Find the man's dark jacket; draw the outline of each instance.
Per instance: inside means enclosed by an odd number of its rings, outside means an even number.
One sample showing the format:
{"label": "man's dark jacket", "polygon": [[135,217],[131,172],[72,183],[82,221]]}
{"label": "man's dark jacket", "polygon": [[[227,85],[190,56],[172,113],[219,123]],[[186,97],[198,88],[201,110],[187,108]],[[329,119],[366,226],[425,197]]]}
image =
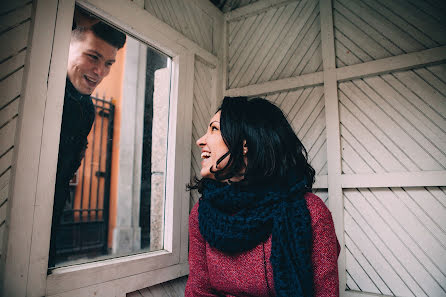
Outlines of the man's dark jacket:
{"label": "man's dark jacket", "polygon": [[49,268],[55,265],[55,249],[57,229],[60,223],[66,201],[69,197],[69,183],[72,178],[79,167],[83,158],[88,144],[87,137],[91,129],[95,116],[95,109],[90,96],[79,93],[72,84],[67,77],[66,83],[60,138],[58,161],[57,169],[55,190],[53,212],[49,264]]}

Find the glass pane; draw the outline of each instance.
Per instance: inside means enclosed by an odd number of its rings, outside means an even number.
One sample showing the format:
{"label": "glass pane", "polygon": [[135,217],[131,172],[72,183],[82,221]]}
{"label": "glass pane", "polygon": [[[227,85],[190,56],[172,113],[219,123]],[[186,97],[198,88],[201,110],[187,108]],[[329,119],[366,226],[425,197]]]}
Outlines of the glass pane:
{"label": "glass pane", "polygon": [[143,43],[117,30],[82,8],[76,6],[73,22],[73,29],[70,47],[61,131],[53,213],[49,267],[57,267],[94,261],[107,258],[163,249],[165,180],[171,69],[171,59]]}

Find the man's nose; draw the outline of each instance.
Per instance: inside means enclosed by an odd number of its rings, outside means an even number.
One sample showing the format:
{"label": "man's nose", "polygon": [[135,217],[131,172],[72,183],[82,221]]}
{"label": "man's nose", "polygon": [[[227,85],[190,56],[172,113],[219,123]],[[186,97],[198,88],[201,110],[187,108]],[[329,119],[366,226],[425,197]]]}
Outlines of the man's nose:
{"label": "man's nose", "polygon": [[95,68],[95,72],[98,76],[102,78],[103,77],[106,75],[106,69],[105,65],[97,65]]}

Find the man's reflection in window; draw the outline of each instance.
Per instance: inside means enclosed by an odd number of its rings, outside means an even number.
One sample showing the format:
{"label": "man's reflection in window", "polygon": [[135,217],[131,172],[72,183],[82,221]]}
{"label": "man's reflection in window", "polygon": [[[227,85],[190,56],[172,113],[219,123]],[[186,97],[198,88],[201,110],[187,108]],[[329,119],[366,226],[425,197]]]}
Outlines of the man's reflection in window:
{"label": "man's reflection in window", "polygon": [[125,35],[104,23],[87,17],[83,21],[73,25],[71,36],[63,111],[61,129],[53,211],[49,260],[48,267],[54,267],[56,255],[56,232],[60,223],[65,204],[70,195],[69,188],[69,182],[79,167],[84,156],[88,143],[87,138],[95,118],[95,110],[90,96],[102,79],[108,75],[116,57],[117,51],[124,46],[126,39]]}

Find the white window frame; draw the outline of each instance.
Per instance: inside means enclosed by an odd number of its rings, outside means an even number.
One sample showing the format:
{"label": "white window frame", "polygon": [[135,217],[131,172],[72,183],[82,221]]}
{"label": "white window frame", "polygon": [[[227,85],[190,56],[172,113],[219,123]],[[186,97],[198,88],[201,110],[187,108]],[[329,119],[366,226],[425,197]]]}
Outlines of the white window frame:
{"label": "white window frame", "polygon": [[[28,52],[17,136],[15,144],[17,148],[12,187],[7,248],[4,266],[4,275],[2,292],[4,296],[124,296],[129,292],[183,276],[188,273],[188,218],[190,194],[185,191],[185,186],[190,180],[193,88],[195,56],[199,56],[214,69],[220,69],[218,58],[200,47],[140,7],[138,3],[125,0],[38,0],[34,2],[33,23],[29,42],[31,46]],[[47,269],[51,222],[60,128],[71,26],[75,3],[93,12],[134,37],[156,48],[172,57],[172,65],[166,181],[164,249],[160,251],[145,253],[55,269],[47,276]],[[214,90],[217,97],[219,90]]]}

